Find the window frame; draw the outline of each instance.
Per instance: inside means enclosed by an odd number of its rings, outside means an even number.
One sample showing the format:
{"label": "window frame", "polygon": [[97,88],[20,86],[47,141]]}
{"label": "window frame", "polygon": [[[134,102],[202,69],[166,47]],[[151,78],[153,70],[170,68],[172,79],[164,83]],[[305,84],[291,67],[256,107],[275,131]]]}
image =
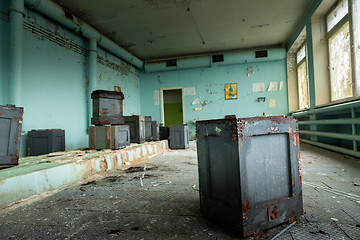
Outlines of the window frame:
{"label": "window frame", "polygon": [[[296,76],[298,88],[298,110],[306,110],[310,108],[309,89],[309,84],[307,58],[307,52],[306,39],[300,46],[296,52],[295,53],[296,71]],[[299,85],[298,71],[299,67],[305,62],[306,69],[306,73],[307,91],[307,98],[308,106],[304,108],[301,108],[300,103],[300,97],[301,99]],[[303,47],[304,47],[305,54],[303,58],[298,62],[297,57],[298,54]]]}
{"label": "window frame", "polygon": [[[327,30],[327,27],[328,17],[337,6],[342,3],[342,1],[335,3],[325,15],[325,19],[326,33],[325,32],[327,49],[328,59],[329,82],[330,90],[329,88],[330,94],[330,103],[335,103],[337,102],[355,98],[359,97],[356,90],[357,89],[357,85],[355,77],[355,73],[354,64],[355,63],[354,56],[353,48],[354,48],[353,24],[353,20],[352,11],[353,0],[348,0],[348,11],[346,15],[338,22],[334,25],[330,31]],[[350,58],[352,83],[352,96],[350,97],[343,98],[341,99],[333,100],[332,91],[331,75],[330,70],[331,72],[330,65],[330,50],[329,41],[332,36],[334,36],[337,31],[347,23],[348,22],[349,22],[350,44]]]}

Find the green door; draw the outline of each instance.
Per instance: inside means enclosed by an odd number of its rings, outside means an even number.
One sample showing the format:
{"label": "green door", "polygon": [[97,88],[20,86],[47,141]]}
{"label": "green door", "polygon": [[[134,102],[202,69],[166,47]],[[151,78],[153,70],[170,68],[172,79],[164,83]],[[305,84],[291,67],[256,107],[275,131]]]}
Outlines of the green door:
{"label": "green door", "polygon": [[164,108],[164,114],[165,126],[169,126],[175,124],[182,124],[183,122],[182,95],[182,89],[177,89],[175,90],[163,90]]}

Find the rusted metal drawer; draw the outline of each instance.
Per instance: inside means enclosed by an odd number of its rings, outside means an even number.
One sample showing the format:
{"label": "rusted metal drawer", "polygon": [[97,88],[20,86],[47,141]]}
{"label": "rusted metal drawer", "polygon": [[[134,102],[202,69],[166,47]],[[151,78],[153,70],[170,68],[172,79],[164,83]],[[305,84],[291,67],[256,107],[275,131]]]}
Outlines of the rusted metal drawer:
{"label": "rusted metal drawer", "polygon": [[65,151],[65,130],[57,129],[43,129],[41,130],[32,130],[28,132],[27,141],[27,148],[28,156],[35,156],[61,151]]}
{"label": "rusted metal drawer", "polygon": [[124,96],[122,92],[109,91],[101,90],[97,90],[92,92],[91,97],[93,100],[93,116],[91,120],[91,123],[96,126],[101,125],[115,125],[124,124],[123,111],[123,102]]}
{"label": "rusted metal drawer", "polygon": [[125,124],[129,125],[130,129],[130,142],[133,143],[143,143],[145,140],[145,117],[141,115],[134,115],[132,116],[125,116]]}
{"label": "rusted metal drawer", "polygon": [[21,133],[23,116],[23,108],[19,107],[15,107],[14,105],[7,105],[5,106],[0,106],[0,167],[6,167],[13,166],[18,164],[20,144]]}
{"label": "rusted metal drawer", "polygon": [[159,122],[157,121],[152,121],[151,124],[151,128],[152,140],[154,141],[158,141],[160,138],[159,126]]}
{"label": "rusted metal drawer", "polygon": [[170,149],[185,149],[189,147],[189,135],[188,126],[185,124],[174,124],[169,127],[169,145]]}
{"label": "rusted metal drawer", "polygon": [[104,126],[89,126],[89,148],[98,150],[103,149],[113,149],[113,150],[122,148],[128,146],[130,143],[130,133],[128,125],[108,125]]}
{"label": "rusted metal drawer", "polygon": [[148,141],[152,141],[152,127],[151,123],[152,121],[152,117],[150,116],[145,116],[145,140]]}
{"label": "rusted metal drawer", "polygon": [[159,127],[160,140],[168,140],[169,138],[169,127]]}
{"label": "rusted metal drawer", "polygon": [[267,229],[287,221],[292,221],[301,215],[303,210],[301,182],[301,175],[299,163],[299,147],[298,126],[296,120],[291,117],[256,117],[258,118],[228,119],[201,121],[196,122],[200,199],[201,213],[218,223],[237,232],[244,237],[257,233],[261,230]]}

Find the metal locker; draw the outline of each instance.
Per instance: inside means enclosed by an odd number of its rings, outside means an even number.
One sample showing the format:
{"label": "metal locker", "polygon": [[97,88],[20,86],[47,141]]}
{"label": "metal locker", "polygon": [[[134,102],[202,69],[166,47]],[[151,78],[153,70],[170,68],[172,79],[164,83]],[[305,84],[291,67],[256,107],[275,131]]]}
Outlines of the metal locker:
{"label": "metal locker", "polygon": [[148,141],[152,141],[152,127],[151,123],[152,121],[152,117],[150,116],[145,116],[145,140]]}
{"label": "metal locker", "polygon": [[89,126],[89,148],[98,150],[103,149],[113,149],[113,150],[122,148],[128,146],[130,143],[130,133],[128,125],[108,125],[104,126]]}
{"label": "metal locker", "polygon": [[189,135],[188,126],[185,124],[174,124],[176,125],[171,125],[169,128],[169,145],[170,149],[185,149],[189,147]]}
{"label": "metal locker", "polygon": [[23,115],[23,108],[19,107],[15,107],[14,105],[7,105],[5,106],[0,106],[0,167],[8,167],[18,165],[19,154],[20,146],[21,134]]}
{"label": "metal locker", "polygon": [[101,125],[117,125],[124,124],[123,111],[123,102],[124,96],[122,92],[109,91],[101,90],[97,90],[92,92],[91,97],[93,100],[93,116],[91,120],[91,123],[96,126]]}
{"label": "metal locker", "polygon": [[132,116],[126,116],[124,117],[125,121],[125,124],[129,125],[130,129],[130,142],[133,143],[143,143],[145,140],[145,117],[141,115],[134,115]]}
{"label": "metal locker", "polygon": [[27,148],[28,156],[35,156],[42,155],[54,152],[63,151],[65,151],[65,130],[57,129],[42,129],[40,130],[32,130],[28,132],[27,141]]}
{"label": "metal locker", "polygon": [[197,140],[200,202],[201,211],[205,216],[245,237],[288,221],[292,222],[297,217],[301,216],[303,210],[300,167],[298,126],[296,120],[291,117],[258,117],[254,118],[226,119],[203,121],[196,121]]}
{"label": "metal locker", "polygon": [[152,139],[153,141],[157,141],[160,140],[159,124],[159,122],[157,121],[152,121],[151,124],[151,129]]}

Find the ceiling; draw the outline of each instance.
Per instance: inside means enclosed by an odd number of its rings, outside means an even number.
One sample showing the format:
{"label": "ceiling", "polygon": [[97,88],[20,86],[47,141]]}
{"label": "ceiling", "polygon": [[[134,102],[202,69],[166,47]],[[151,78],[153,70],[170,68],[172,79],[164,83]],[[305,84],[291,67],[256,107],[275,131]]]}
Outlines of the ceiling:
{"label": "ceiling", "polygon": [[193,55],[272,46],[284,46],[294,31],[313,0],[173,0],[76,0],[54,0],[58,3],[118,44],[143,60],[152,60]]}

